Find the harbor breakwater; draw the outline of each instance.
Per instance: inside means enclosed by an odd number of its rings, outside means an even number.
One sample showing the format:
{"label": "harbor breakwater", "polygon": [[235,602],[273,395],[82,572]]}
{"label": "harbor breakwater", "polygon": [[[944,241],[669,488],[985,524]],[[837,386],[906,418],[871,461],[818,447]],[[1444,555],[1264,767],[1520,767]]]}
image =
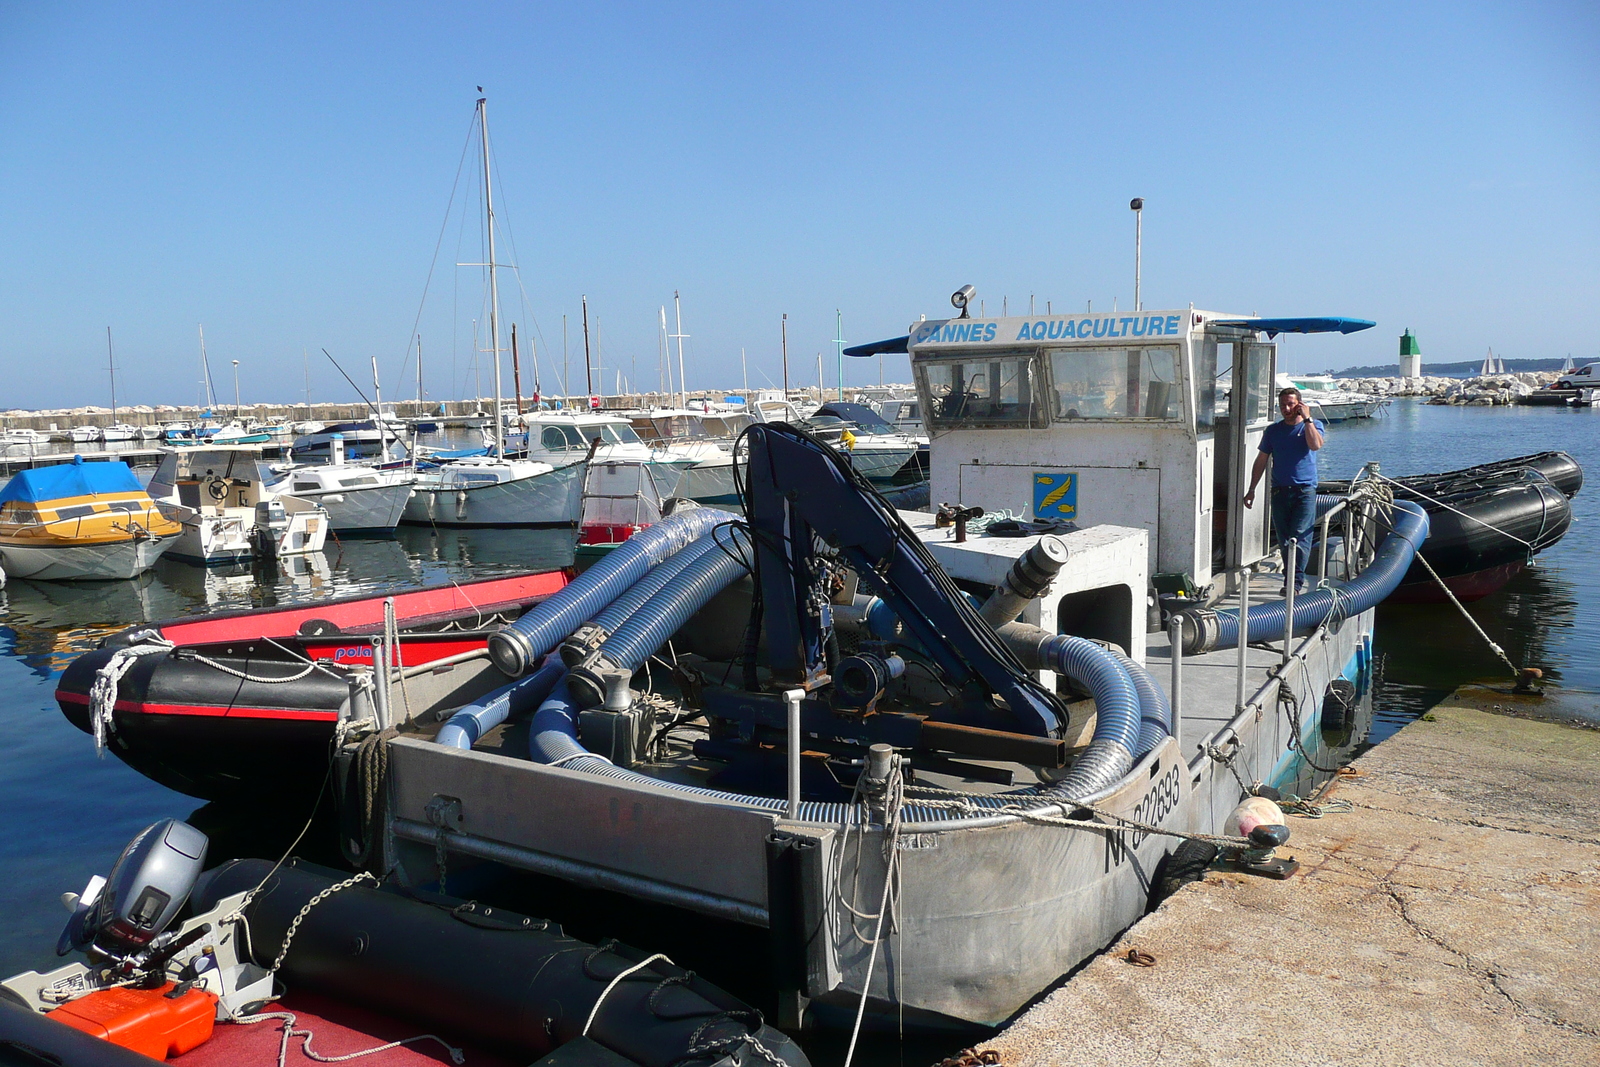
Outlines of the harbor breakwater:
{"label": "harbor breakwater", "polygon": [[1342,391],[1389,397],[1427,397],[1430,403],[1460,405],[1474,404],[1482,406],[1515,404],[1522,398],[1547,387],[1560,376],[1556,371],[1533,371],[1484,375],[1463,379],[1438,376],[1356,378],[1335,379],[1335,388]]}

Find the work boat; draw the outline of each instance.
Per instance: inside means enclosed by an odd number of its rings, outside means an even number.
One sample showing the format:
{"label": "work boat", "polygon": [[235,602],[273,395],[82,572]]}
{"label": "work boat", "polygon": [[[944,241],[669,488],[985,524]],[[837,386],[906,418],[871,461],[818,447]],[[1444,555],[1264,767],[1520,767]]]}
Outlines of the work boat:
{"label": "work boat", "polygon": [[[706,508],[678,512],[640,532],[486,643],[504,683],[435,725],[396,713],[341,726],[349,797],[385,797],[365,840],[373,866],[425,885],[477,864],[535,871],[587,892],[602,889],[714,921],[766,929],[786,1025],[850,1023],[858,1009],[911,1026],[998,1025],[1131,924],[1205,843],[1184,835],[1221,835],[1238,870],[1283,875],[1284,817],[1254,791],[1309,792],[1313,772],[1361,737],[1371,675],[1372,608],[1403,576],[1428,523],[1416,504],[1389,501],[1373,477],[1322,503],[1318,588],[1284,603],[1264,505],[1241,506],[1261,433],[1273,419],[1274,335],[1288,330],[1349,332],[1372,324],[1348,319],[1262,319],[1187,309],[1129,314],[923,321],[897,343],[909,352],[932,442],[932,482],[942,515],[895,511],[845,457],[800,427],[766,422],[748,430],[743,520]],[[1146,611],[1152,579],[1172,590],[1170,629]],[[1227,409],[1215,405],[1217,369],[1239,367]],[[1026,513],[978,533],[978,508]],[[365,735],[384,747],[384,762],[352,760]]]}
{"label": "work boat", "polygon": [[182,531],[169,557],[200,565],[225,564],[321,551],[329,529],[327,513],[313,502],[278,492],[277,479],[263,461],[259,445],[214,445],[209,443],[167,450],[149,485],[149,492],[167,516],[182,524]]}
{"label": "work boat", "polygon": [[162,514],[125,463],[117,461],[87,463],[75,456],[72,463],[22,470],[0,489],[0,562],[12,577],[50,579],[130,579],[149,569],[176,541],[180,525]]}

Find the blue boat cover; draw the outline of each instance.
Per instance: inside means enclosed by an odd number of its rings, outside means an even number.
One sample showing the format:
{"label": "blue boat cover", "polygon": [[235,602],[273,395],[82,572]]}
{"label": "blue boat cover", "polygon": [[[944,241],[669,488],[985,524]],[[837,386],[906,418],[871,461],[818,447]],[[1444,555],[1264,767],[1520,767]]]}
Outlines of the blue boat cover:
{"label": "blue boat cover", "polygon": [[72,463],[21,470],[0,491],[0,502],[17,501],[36,503],[59,499],[99,494],[125,494],[129,492],[144,492],[143,488],[127,464],[120,461],[101,461],[85,463],[81,456],[75,456]]}
{"label": "blue boat cover", "polygon": [[1280,333],[1325,333],[1334,332],[1349,334],[1377,326],[1374,321],[1340,317],[1304,317],[1300,318],[1256,318],[1240,320],[1218,321],[1214,325],[1245,328],[1268,333],[1268,337],[1275,337]]}
{"label": "blue boat cover", "polygon": [[854,357],[865,357],[879,354],[894,353],[907,353],[908,349],[909,335],[851,347],[843,349],[843,355]]}

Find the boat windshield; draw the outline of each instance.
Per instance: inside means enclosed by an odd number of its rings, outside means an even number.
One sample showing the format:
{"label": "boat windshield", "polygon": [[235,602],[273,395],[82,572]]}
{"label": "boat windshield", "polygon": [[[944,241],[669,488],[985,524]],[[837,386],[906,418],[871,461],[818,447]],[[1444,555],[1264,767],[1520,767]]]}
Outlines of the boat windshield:
{"label": "boat windshield", "polygon": [[1048,416],[1038,398],[1032,352],[985,353],[981,358],[918,362],[917,372],[929,402],[929,424],[936,429],[976,426],[1043,427]]}
{"label": "boat windshield", "polygon": [[1182,413],[1176,372],[1177,350],[1174,346],[1127,348],[1073,346],[1048,350],[1054,396],[1054,417],[1058,420],[1097,419],[1102,418],[1175,419]]}
{"label": "boat windshield", "polygon": [[625,445],[642,444],[642,441],[631,425],[614,424],[608,423],[600,427],[604,439],[607,443]]}

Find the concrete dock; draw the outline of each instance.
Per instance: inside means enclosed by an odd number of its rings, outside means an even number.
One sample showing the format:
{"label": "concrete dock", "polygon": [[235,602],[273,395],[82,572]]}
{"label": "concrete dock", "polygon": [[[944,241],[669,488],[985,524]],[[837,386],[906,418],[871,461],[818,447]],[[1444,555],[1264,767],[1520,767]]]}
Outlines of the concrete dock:
{"label": "concrete dock", "polygon": [[[1514,716],[1534,705],[1504,692],[1468,687],[1360,758],[1326,796],[1349,803],[1351,811],[1289,820],[1294,838],[1283,852],[1301,861],[1300,873],[1283,882],[1217,871],[1181,890],[1098,958],[982,1047],[997,1049],[1006,1067],[1103,1064],[1400,1065],[1600,1064],[1600,730]],[[1153,967],[1128,962],[1132,948],[1155,957]]]}

